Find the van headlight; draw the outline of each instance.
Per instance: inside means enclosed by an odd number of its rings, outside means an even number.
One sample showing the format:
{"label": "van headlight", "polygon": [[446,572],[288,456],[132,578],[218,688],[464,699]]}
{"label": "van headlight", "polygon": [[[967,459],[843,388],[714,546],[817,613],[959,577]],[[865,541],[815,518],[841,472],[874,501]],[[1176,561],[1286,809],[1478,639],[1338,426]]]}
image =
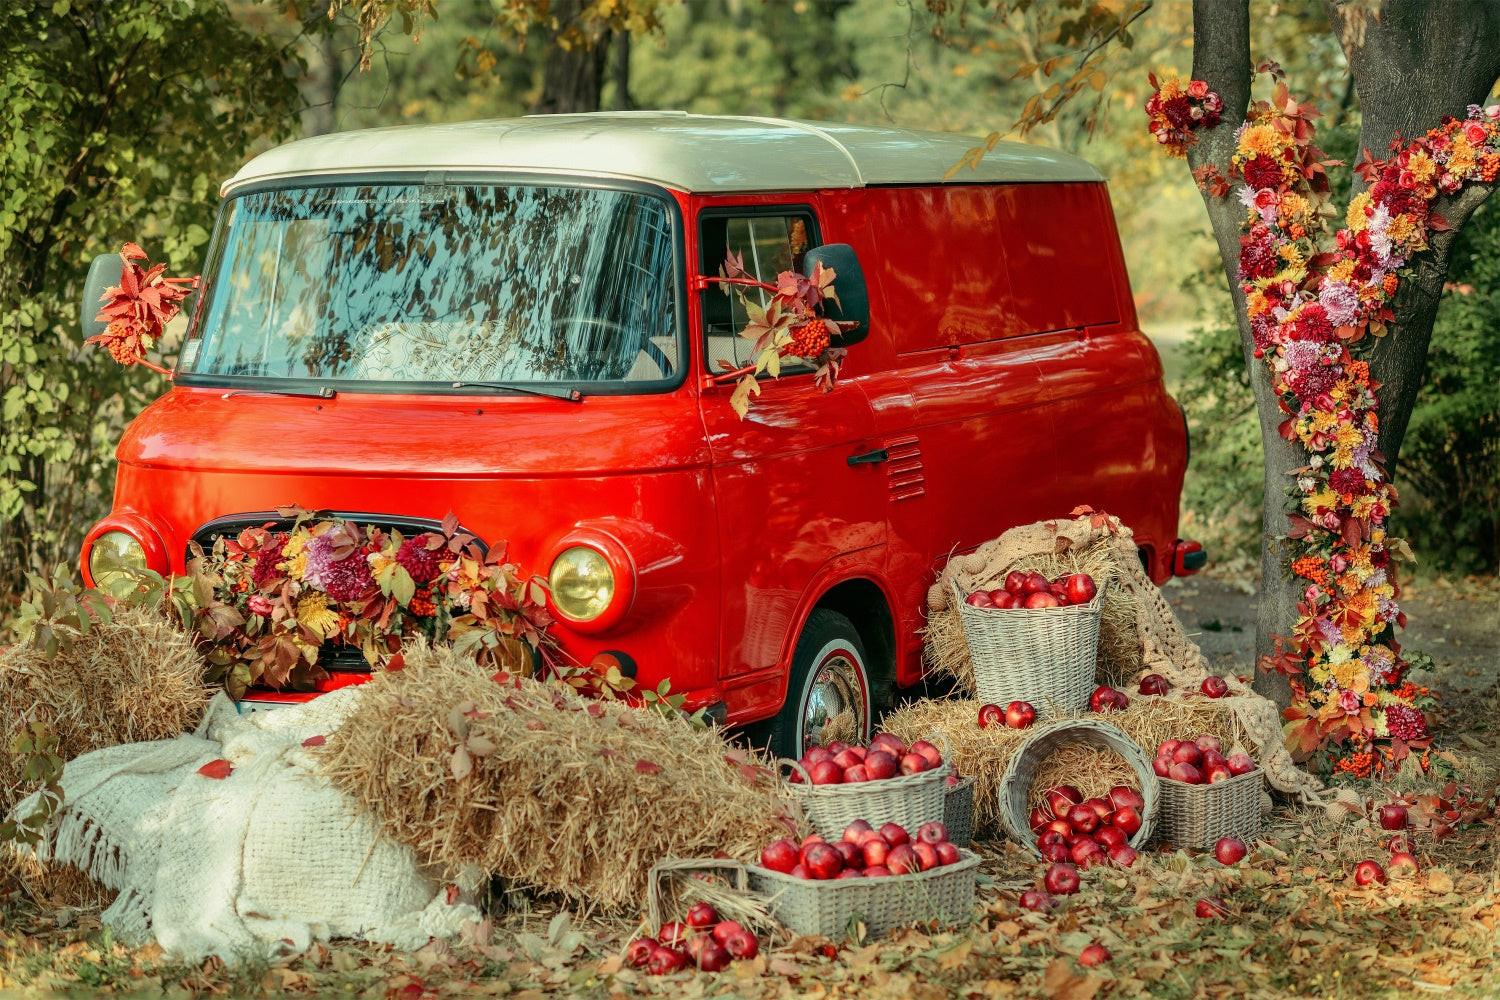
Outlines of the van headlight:
{"label": "van headlight", "polygon": [[114,530],[103,533],[92,542],[88,558],[89,572],[96,589],[109,592],[119,580],[131,580],[148,569],[148,560],[142,544],[133,536],[126,532]]}
{"label": "van headlight", "polygon": [[549,585],[554,605],[569,619],[586,622],[599,618],[610,606],[615,596],[616,583],[614,572],[604,555],[591,547],[573,546],[560,553],[554,561],[549,574]]}

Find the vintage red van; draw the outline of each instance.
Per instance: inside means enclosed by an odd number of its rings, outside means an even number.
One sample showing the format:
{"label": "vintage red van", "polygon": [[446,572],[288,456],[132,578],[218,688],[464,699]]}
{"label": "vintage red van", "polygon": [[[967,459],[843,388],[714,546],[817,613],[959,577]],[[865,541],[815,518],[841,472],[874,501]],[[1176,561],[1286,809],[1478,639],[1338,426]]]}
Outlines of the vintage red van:
{"label": "vintage red van", "polygon": [[[123,435],[113,512],[88,533],[80,554],[86,580],[107,555],[165,573],[183,571],[188,543],[269,520],[290,503],[409,530],[433,527],[450,511],[479,538],[508,540],[512,559],[549,580],[557,639],[582,663],[610,650],[730,724],[758,723],[784,753],[798,754],[830,717],[852,709],[862,728],[920,675],[924,593],[943,561],[1017,524],[1060,515],[1085,502],[1130,524],[1154,579],[1190,570],[1196,557],[1175,535],[1187,444],[1183,414],[1164,389],[1158,355],[1139,329],[1105,183],[1085,161],[1031,146],[1006,144],[946,182],[970,138],[892,128],[654,112],[540,117],[335,134],[292,143],[258,156],[229,181],[172,385]],[[840,269],[837,288],[869,303],[836,390],[814,392],[811,368],[788,366],[742,421],[730,408],[722,361],[747,362],[743,306],[709,282],[729,248],[765,279],[801,260],[803,243],[847,246],[859,265]],[[310,697],[309,693],[253,692],[260,701]]]}

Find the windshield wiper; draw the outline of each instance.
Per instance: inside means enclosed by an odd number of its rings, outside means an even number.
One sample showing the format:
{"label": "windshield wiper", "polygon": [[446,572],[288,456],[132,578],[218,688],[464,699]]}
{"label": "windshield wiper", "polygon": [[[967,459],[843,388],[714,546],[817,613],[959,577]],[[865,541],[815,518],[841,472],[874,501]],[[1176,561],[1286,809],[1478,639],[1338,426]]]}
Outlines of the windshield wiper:
{"label": "windshield wiper", "polygon": [[260,396],[271,396],[322,399],[334,399],[338,392],[329,386],[321,386],[315,391],[300,391],[265,389],[237,389],[225,393],[220,397],[226,400],[235,396],[245,395]]}
{"label": "windshield wiper", "polygon": [[456,381],[451,384],[452,388],[482,388],[523,393],[574,402],[581,402],[584,397],[581,391],[575,387],[544,388],[532,384],[508,382]]}

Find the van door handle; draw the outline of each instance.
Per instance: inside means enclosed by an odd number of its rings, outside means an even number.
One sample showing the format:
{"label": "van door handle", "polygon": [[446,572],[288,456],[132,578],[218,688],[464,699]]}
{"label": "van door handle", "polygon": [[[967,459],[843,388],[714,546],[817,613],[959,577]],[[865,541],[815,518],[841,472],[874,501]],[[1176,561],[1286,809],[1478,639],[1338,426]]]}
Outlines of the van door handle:
{"label": "van door handle", "polygon": [[882,448],[851,456],[847,460],[847,464],[852,467],[862,464],[874,464],[888,461],[890,457],[887,449]]}

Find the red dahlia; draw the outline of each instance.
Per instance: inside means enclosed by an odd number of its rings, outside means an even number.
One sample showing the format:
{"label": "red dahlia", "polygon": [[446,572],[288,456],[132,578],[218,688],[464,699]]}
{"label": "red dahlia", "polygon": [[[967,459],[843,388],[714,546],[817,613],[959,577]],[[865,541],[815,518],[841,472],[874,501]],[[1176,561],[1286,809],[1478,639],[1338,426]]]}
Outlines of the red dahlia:
{"label": "red dahlia", "polygon": [[362,553],[356,551],[353,555],[330,566],[325,591],[333,600],[340,602],[353,601],[361,596],[373,581],[366,558]]}
{"label": "red dahlia", "polygon": [[1428,734],[1424,715],[1418,708],[1404,705],[1390,705],[1385,708],[1385,717],[1391,736],[1408,742],[1425,738]]}
{"label": "red dahlia", "polygon": [[1363,473],[1357,469],[1350,468],[1335,470],[1330,476],[1330,486],[1340,494],[1360,496],[1369,492],[1368,484]]}
{"label": "red dahlia", "polygon": [[437,553],[428,549],[420,538],[412,538],[404,541],[396,553],[395,559],[398,565],[405,569],[417,585],[421,586],[431,582],[437,576],[439,569],[439,559]]}
{"label": "red dahlia", "polygon": [[1266,188],[1275,190],[1282,184],[1283,176],[1282,165],[1272,158],[1264,156],[1255,156],[1246,162],[1242,170],[1244,180],[1254,191]]}
{"label": "red dahlia", "polygon": [[277,533],[268,537],[258,553],[251,574],[251,582],[258,590],[271,581],[279,578],[283,575],[276,565],[282,560],[287,537],[285,534]]}

